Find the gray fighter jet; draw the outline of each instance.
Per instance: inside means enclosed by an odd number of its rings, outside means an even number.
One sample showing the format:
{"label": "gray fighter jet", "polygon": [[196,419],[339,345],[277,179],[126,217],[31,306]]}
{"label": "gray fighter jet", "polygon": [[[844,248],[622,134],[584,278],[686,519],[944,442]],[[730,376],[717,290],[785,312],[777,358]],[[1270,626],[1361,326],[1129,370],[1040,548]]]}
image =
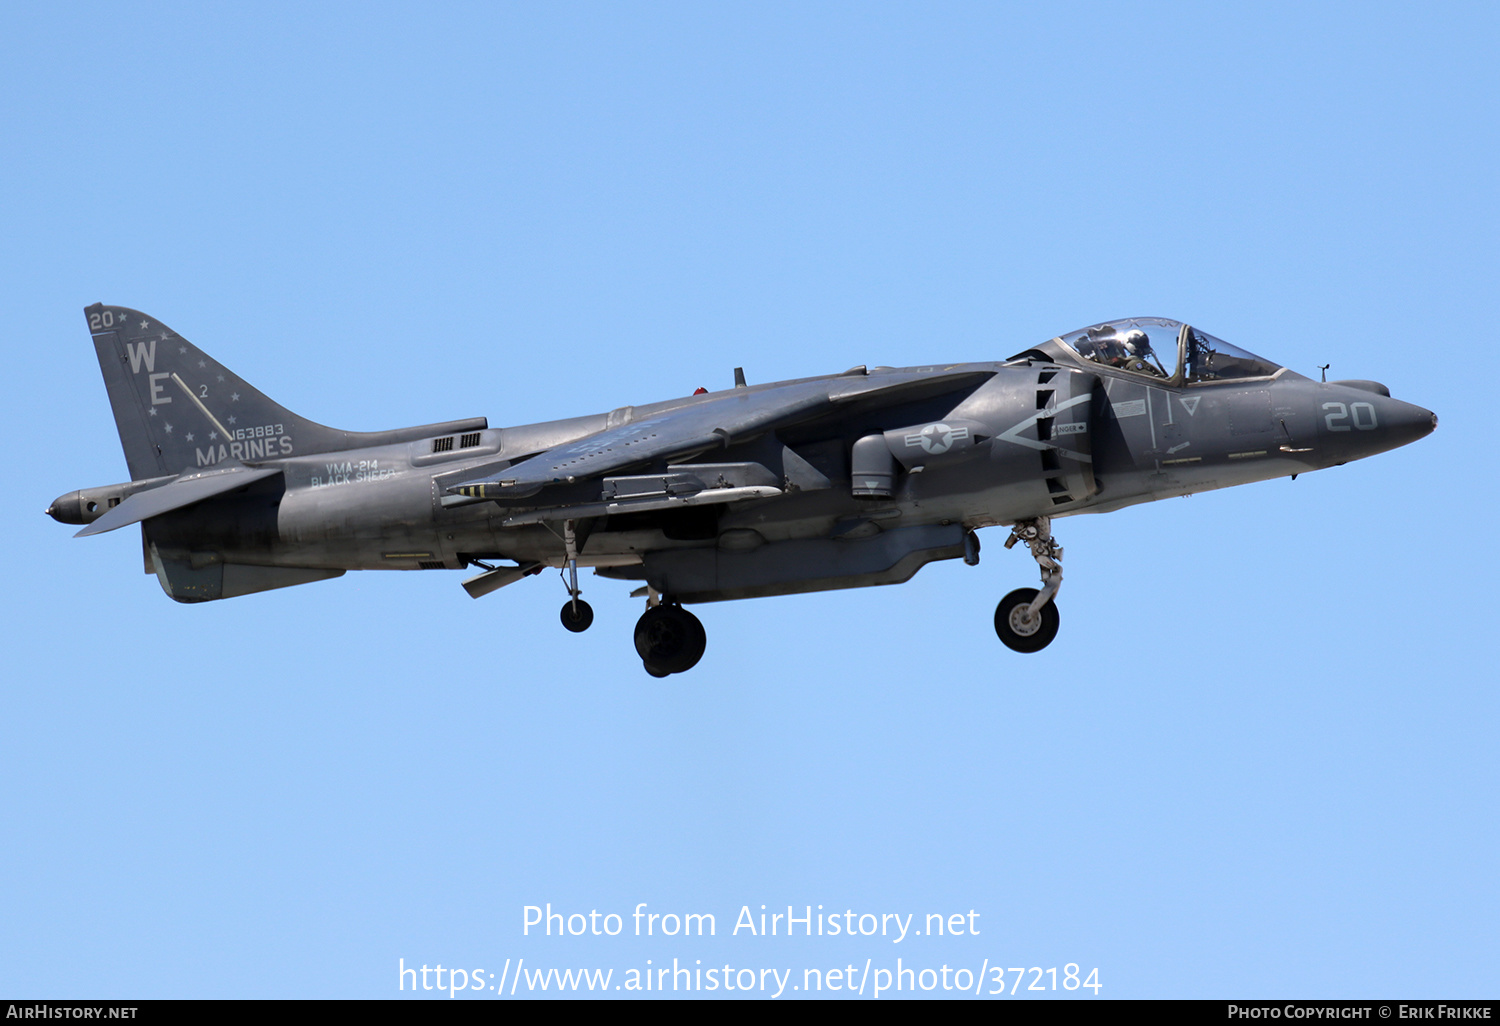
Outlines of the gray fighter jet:
{"label": "gray fighter jet", "polygon": [[330,429],[290,413],[160,322],[135,310],[94,304],[85,311],[132,480],[73,492],[56,499],[46,512],[88,536],[140,523],[146,571],[178,602],[201,602],[338,577],[351,569],[480,569],[462,584],[475,599],[548,568],[560,569],[568,594],[560,616],[568,631],[586,630],[594,615],[579,593],[578,568],[644,585],[631,594],[647,601],[633,638],[647,673],[660,677],[692,668],[705,652],[706,632],[686,604],[905,582],[931,560],[979,561],[979,528],[1007,526],[1006,549],[1023,542],[1040,567],[1042,587],[1015,589],[1000,601],[993,621],[1001,642],[1020,653],[1042,650],[1058,631],[1062,549],[1051,532],[1053,519],[1327,468],[1403,445],[1433,431],[1437,417],[1370,380],[1316,382],[1180,322],[1159,318],[1119,319],[1062,335],[1004,361],[896,368],[860,366],[838,374],[749,386],[738,368],[733,388],[540,424],[494,429],[482,417],[367,434]]}

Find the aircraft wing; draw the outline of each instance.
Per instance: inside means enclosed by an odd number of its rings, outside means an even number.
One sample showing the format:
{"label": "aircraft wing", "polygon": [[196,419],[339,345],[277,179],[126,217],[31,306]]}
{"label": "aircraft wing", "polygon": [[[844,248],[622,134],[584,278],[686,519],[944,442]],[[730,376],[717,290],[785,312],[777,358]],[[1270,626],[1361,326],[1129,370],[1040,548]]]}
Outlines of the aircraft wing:
{"label": "aircraft wing", "polygon": [[242,464],[231,467],[185,473],[167,484],[131,495],[74,535],[80,537],[108,532],[242,487],[253,482],[282,473],[281,468],[273,467],[253,469]]}
{"label": "aircraft wing", "polygon": [[686,458],[712,448],[724,447],[772,429],[786,426],[858,400],[898,402],[915,392],[988,377],[970,370],[945,374],[934,368],[915,371],[889,371],[794,382],[766,391],[736,389],[687,406],[655,414],[540,453],[496,473],[449,485],[448,492],[478,498],[524,497],[549,486],[598,477],[651,461]]}

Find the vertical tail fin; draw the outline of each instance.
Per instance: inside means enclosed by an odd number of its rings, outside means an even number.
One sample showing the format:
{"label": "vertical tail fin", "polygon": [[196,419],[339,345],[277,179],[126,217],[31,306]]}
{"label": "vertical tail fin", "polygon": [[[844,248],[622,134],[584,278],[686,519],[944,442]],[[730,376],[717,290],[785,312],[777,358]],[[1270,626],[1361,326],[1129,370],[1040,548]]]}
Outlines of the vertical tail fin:
{"label": "vertical tail fin", "polygon": [[180,473],[187,469],[227,461],[273,458],[315,448],[321,434],[343,435],[287,411],[159,321],[132,309],[95,304],[85,310],[132,480]]}
{"label": "vertical tail fin", "polygon": [[[305,419],[285,409],[159,321],[143,313],[123,307],[95,304],[85,310],[132,480],[179,474],[186,470],[231,461],[248,462],[409,440],[451,425],[434,425],[391,432],[368,433],[340,431]],[[460,422],[466,431],[484,428],[484,419]]]}

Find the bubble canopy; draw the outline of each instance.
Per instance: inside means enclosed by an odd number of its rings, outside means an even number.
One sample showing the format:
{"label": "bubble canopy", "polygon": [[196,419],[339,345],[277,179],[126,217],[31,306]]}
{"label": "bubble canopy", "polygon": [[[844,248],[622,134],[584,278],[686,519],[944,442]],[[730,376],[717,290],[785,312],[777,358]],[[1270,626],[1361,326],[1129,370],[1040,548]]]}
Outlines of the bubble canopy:
{"label": "bubble canopy", "polygon": [[1060,352],[1079,362],[1096,364],[1177,384],[1188,384],[1273,376],[1282,367],[1181,322],[1164,318],[1140,317],[1103,322],[1062,335],[1035,349],[1053,359]]}

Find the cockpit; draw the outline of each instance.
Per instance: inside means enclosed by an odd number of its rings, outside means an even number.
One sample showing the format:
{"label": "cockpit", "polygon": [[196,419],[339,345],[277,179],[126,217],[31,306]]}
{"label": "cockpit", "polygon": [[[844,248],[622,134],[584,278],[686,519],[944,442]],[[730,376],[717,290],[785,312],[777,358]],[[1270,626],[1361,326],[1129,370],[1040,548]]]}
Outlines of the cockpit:
{"label": "cockpit", "polygon": [[1129,318],[1105,322],[1062,335],[1013,359],[1039,354],[1051,360],[1062,358],[1067,362],[1090,363],[1157,379],[1176,385],[1274,376],[1282,367],[1181,322],[1163,318]]}

